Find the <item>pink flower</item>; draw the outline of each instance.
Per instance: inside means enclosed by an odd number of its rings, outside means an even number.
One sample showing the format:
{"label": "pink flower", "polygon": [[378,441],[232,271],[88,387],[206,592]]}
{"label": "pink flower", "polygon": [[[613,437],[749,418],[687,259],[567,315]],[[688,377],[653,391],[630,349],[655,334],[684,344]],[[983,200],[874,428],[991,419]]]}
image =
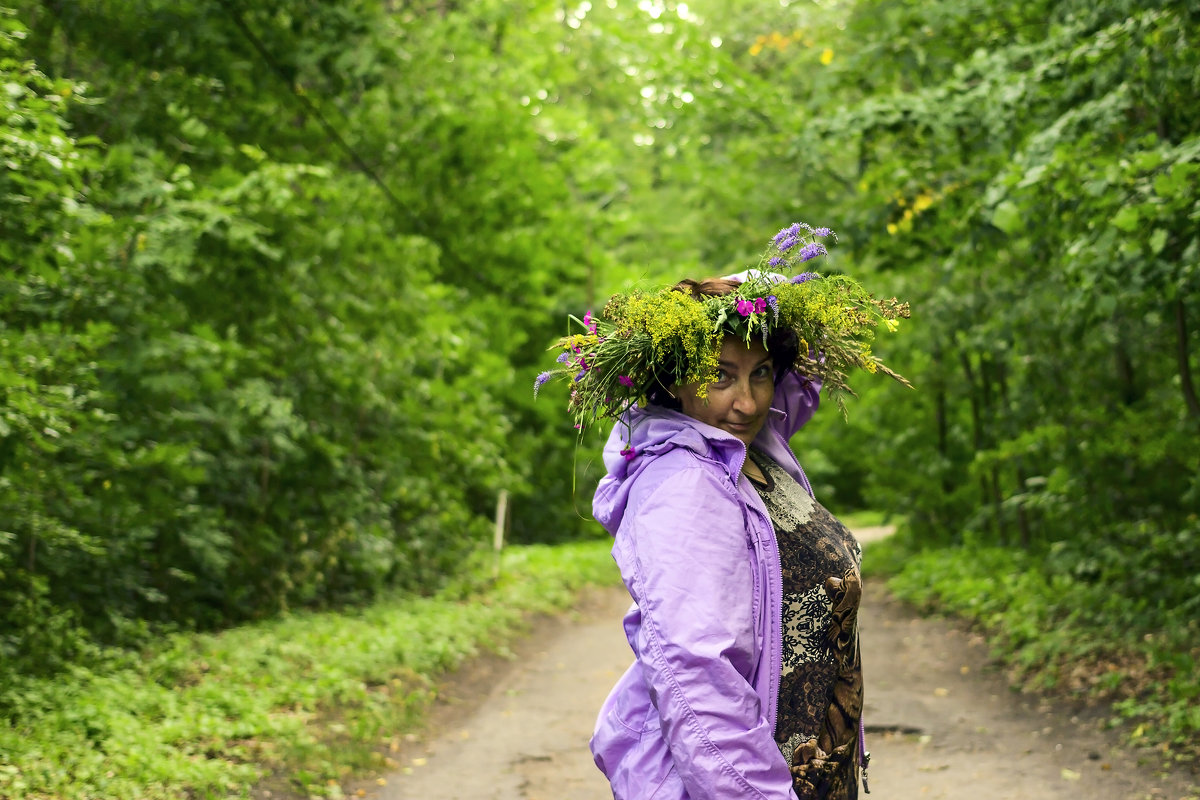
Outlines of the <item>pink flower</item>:
{"label": "pink flower", "polygon": [[622,385],[626,387],[633,387],[634,383],[631,377],[624,375],[620,375],[618,378],[618,382]]}
{"label": "pink flower", "polygon": [[619,452],[624,457],[627,462],[632,460],[637,456],[637,451],[630,445],[628,445]]}
{"label": "pink flower", "polygon": [[597,325],[592,319],[592,313],[590,309],[585,314],[583,321],[584,326],[588,329],[590,333],[596,333]]}
{"label": "pink flower", "polygon": [[761,313],[765,312],[766,308],[766,303],[765,299],[760,297],[760,298],[755,299],[753,308],[755,313]]}
{"label": "pink flower", "polygon": [[737,310],[740,315],[747,318],[754,310],[754,304],[748,300],[743,299],[738,301],[737,306]]}

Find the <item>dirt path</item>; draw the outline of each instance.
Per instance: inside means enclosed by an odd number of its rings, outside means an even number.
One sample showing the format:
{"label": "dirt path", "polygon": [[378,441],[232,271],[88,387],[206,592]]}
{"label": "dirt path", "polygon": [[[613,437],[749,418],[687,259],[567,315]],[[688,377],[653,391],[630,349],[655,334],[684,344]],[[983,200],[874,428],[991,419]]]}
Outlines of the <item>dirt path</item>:
{"label": "dirt path", "polygon": [[[1095,719],[1011,691],[987,661],[984,642],[940,620],[921,619],[881,591],[869,589],[861,614],[867,699],[865,712],[872,763],[869,773],[873,799],[894,800],[953,798],[964,800],[1128,800],[1196,798],[1186,775],[1162,777],[1118,749],[1115,737],[1098,729]],[[619,622],[629,602],[622,589],[590,593],[574,616],[544,621],[517,649],[517,660],[482,660],[455,678],[431,723],[431,734],[415,737],[400,754],[404,770],[363,787],[366,796],[386,800],[612,800],[606,783],[592,763],[586,746],[598,707],[630,658]],[[864,540],[887,532],[863,530]]]}
{"label": "dirt path", "polygon": [[540,620],[532,635],[513,648],[517,657],[509,662],[490,657],[472,665],[451,681],[429,724],[429,736],[420,736],[399,754],[404,770],[387,777],[385,785],[367,784],[367,796],[384,800],[613,800],[607,783],[592,762],[587,745],[598,710],[612,685],[632,661],[620,621],[630,602],[624,588],[587,593],[576,612],[561,620]]}

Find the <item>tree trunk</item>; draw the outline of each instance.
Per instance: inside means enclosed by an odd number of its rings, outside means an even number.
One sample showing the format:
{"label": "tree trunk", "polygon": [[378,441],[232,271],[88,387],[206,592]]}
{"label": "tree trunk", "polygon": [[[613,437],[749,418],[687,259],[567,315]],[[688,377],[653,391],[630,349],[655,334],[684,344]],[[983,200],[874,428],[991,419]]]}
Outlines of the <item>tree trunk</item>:
{"label": "tree trunk", "polygon": [[1181,380],[1181,386],[1189,418],[1200,419],[1200,403],[1192,377],[1189,358],[1189,333],[1187,325],[1186,308],[1182,297],[1175,299],[1174,308],[1176,321],[1177,351],[1178,368]]}
{"label": "tree trunk", "polygon": [[[1016,509],[1016,514],[1018,533],[1018,541],[1023,550],[1029,551],[1032,538],[1028,515],[1023,504],[1017,504]],[[1010,408],[1007,378],[1007,362],[1002,361],[997,364],[996,371],[998,393],[1002,407],[1006,410]],[[1017,483],[1016,492],[1022,495],[1025,491],[1027,476],[1020,458],[1014,460],[1015,475]]]}
{"label": "tree trunk", "polygon": [[1136,384],[1134,366],[1131,358],[1123,340],[1119,339],[1113,351],[1117,375],[1120,386],[1121,399],[1124,405],[1131,406],[1140,398],[1140,393]]}
{"label": "tree trunk", "polygon": [[[993,374],[996,370],[995,362],[987,354],[981,354],[979,370],[982,406],[981,423],[984,427],[980,437],[984,447],[989,448],[994,446],[996,442],[994,417],[997,413],[995,400],[996,396],[993,390]],[[988,496],[993,507],[994,527],[999,542],[1004,545],[1008,544],[1008,532],[1003,515],[1002,508],[1003,496],[998,466],[994,464],[990,469],[990,479],[988,483]]]}
{"label": "tree trunk", "polygon": [[[970,389],[969,394],[972,423],[972,446],[975,453],[979,453],[984,449],[981,404],[980,393],[977,387],[975,376],[975,371],[972,365],[970,354],[964,350],[960,354],[960,360]],[[979,474],[979,503],[982,507],[987,504],[991,492],[987,475]],[[998,519],[993,519],[993,534],[999,539]]]}
{"label": "tree trunk", "polygon": [[[934,390],[936,442],[937,451],[942,460],[942,465],[947,464],[949,459],[946,384],[945,376],[942,372],[942,352],[939,346],[934,353],[935,360],[938,366],[936,374]],[[944,494],[948,495],[953,491],[950,476],[947,471],[942,470],[941,485]]]}
{"label": "tree trunk", "polygon": [[[1017,519],[1019,539],[1022,549],[1027,551],[1031,548],[1032,535],[1028,515],[1023,504],[1017,505]],[[1022,493],[1026,487],[1027,475],[1019,459],[1015,467],[1016,475]]]}

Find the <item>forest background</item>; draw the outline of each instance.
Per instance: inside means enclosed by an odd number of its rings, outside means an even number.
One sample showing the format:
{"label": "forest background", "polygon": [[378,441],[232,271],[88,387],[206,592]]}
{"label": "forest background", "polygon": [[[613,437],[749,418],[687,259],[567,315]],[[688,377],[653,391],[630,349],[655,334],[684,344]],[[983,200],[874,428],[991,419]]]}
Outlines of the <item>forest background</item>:
{"label": "forest background", "polygon": [[535,403],[531,386],[569,315],[600,308],[611,291],[745,269],[776,230],[796,220],[835,228],[839,239],[826,268],[912,303],[913,318],[875,347],[917,390],[861,379],[847,419],[823,413],[793,442],[822,499],[836,511],[880,509],[903,524],[888,552],[902,596],[981,620],[1028,681],[1103,696],[1166,752],[1193,752],[1200,726],[1200,397],[1200,204],[1200,13],[1191,2],[941,0],[474,2],[378,0],[8,0],[0,15],[0,710],[15,728],[39,707],[34,684],[173,631],[215,630],[300,609],[358,606],[390,592],[428,593],[454,579],[488,540],[499,491],[511,492],[511,539],[552,544],[598,537],[588,512],[600,438],[578,439],[553,386]]}

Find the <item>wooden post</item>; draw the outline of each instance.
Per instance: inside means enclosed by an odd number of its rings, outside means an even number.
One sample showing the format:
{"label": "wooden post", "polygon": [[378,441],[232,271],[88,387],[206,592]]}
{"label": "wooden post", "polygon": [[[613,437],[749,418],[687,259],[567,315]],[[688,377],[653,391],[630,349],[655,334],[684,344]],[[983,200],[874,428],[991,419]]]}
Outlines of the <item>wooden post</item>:
{"label": "wooden post", "polygon": [[508,492],[505,488],[499,492],[495,517],[493,546],[494,550],[494,559],[493,580],[498,579],[500,572],[502,550],[504,545],[504,539],[507,516]]}

